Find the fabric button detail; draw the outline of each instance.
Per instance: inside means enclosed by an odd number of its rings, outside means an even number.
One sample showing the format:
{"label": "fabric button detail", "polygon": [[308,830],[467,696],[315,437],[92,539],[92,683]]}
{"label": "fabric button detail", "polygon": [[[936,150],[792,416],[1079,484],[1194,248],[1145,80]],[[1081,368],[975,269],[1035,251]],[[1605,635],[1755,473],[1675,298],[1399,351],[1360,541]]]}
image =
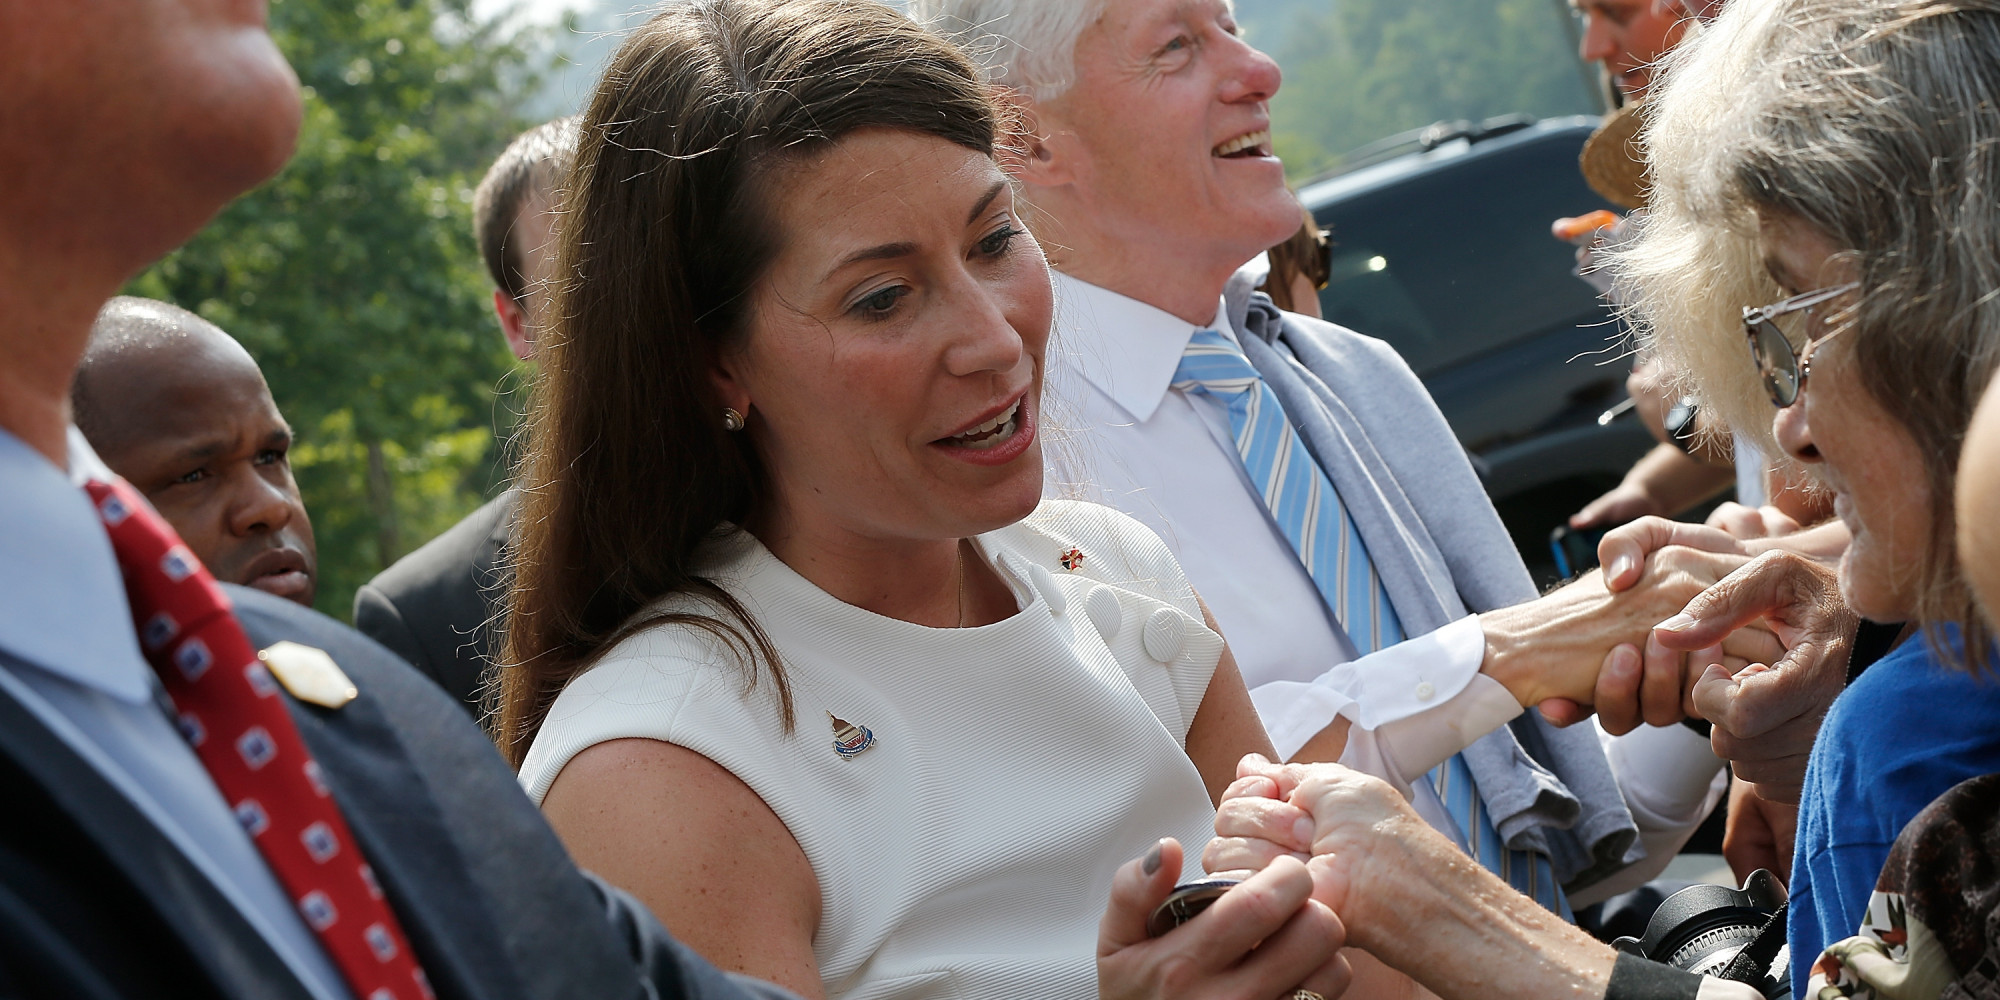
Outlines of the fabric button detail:
{"label": "fabric button detail", "polygon": [[1059,589],[1052,573],[1046,567],[1035,565],[1030,568],[1029,577],[1032,585],[1047,605],[1052,615],[1062,615],[1066,609],[1067,598]]}
{"label": "fabric button detail", "polygon": [[1142,634],[1143,644],[1149,656],[1164,664],[1171,664],[1180,654],[1184,641],[1184,628],[1179,615],[1169,608],[1159,608],[1148,618]]}
{"label": "fabric button detail", "polygon": [[1117,635],[1122,624],[1122,609],[1116,593],[1110,586],[1099,585],[1090,591],[1085,602],[1086,613],[1106,642],[1110,642]]}
{"label": "fabric button detail", "polygon": [[1416,687],[1414,692],[1417,699],[1421,701],[1427,701],[1433,698],[1435,694],[1435,689],[1431,682],[1420,682]]}

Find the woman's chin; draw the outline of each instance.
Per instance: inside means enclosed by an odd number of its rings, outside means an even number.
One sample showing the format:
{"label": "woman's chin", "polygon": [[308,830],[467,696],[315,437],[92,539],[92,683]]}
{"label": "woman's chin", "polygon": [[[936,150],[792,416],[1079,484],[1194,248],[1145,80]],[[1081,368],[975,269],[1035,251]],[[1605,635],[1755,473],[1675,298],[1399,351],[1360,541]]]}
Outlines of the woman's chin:
{"label": "woman's chin", "polygon": [[[1858,534],[1843,554],[1838,569],[1840,594],[1849,609],[1867,620],[1880,623],[1896,623],[1910,621],[1915,617],[1914,601],[1898,585],[1896,568],[1877,558],[1872,546]],[[1914,586],[1915,581],[1904,581],[1907,585]]]}

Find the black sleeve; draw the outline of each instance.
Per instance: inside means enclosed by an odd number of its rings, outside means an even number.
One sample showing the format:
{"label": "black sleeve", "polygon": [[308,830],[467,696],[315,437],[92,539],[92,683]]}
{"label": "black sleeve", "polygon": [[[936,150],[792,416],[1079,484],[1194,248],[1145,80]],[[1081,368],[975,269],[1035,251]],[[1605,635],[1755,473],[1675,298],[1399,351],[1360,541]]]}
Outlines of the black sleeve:
{"label": "black sleeve", "polygon": [[1704,977],[1621,951],[1616,960],[1604,1000],[1696,1000]]}
{"label": "black sleeve", "polygon": [[426,675],[436,679],[436,670],[425,655],[413,632],[394,603],[383,593],[372,585],[365,585],[357,590],[354,601],[353,620],[355,629],[387,648]]}

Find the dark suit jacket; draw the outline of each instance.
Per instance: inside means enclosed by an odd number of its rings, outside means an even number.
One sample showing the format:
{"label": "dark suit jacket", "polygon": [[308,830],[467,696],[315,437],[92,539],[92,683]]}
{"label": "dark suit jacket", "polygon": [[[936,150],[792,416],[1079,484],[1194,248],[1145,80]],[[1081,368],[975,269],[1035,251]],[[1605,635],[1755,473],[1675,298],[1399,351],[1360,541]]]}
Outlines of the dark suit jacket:
{"label": "dark suit jacket", "polygon": [[[289,639],[328,650],[361,691],[358,699],[335,711],[291,701],[292,712],[441,1000],[554,1000],[558,998],[733,1000],[789,994],[719,973],[677,945],[641,905],[577,870],[498,753],[452,701],[378,645],[323,616],[256,591],[229,587],[254,646]],[[269,947],[203,875],[127,800],[23,706],[0,690],[0,997],[125,998],[198,997],[234,1000],[303,1000],[307,994]],[[0,670],[17,667],[0,652]]]}
{"label": "dark suit jacket", "polygon": [[355,628],[391,649],[437,683],[479,717],[481,676],[491,661],[494,631],[490,626],[500,612],[506,584],[501,568],[518,494],[510,489],[425,545],[399,560],[357,591],[354,608]]}

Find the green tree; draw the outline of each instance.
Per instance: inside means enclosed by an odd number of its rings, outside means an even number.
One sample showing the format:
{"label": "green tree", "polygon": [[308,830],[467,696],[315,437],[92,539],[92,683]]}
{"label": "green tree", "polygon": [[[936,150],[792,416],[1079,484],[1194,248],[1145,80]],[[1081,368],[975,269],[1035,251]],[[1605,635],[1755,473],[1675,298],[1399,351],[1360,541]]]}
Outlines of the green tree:
{"label": "green tree", "polygon": [[501,392],[515,366],[489,314],[489,285],[471,238],[471,191],[490,158],[525,125],[515,110],[536,84],[542,37],[472,20],[468,0],[272,0],[271,29],[302,80],[305,112],[297,153],[280,176],[233,204],[194,240],[135,279],[129,292],[172,301],[199,312],[241,340],[258,360],[300,440],[292,458],[319,539],[319,609],[345,619],[360,583],[476,506],[503,474],[500,458],[515,419]]}
{"label": "green tree", "polygon": [[1442,120],[1478,119],[1515,112],[1544,116],[1594,112],[1595,98],[1578,66],[1564,4],[1543,0],[1253,0],[1244,4],[1251,40],[1267,47],[1285,69],[1285,82],[1272,107],[1274,141],[1292,176],[1298,180],[1339,164],[1342,155],[1377,139]]}

